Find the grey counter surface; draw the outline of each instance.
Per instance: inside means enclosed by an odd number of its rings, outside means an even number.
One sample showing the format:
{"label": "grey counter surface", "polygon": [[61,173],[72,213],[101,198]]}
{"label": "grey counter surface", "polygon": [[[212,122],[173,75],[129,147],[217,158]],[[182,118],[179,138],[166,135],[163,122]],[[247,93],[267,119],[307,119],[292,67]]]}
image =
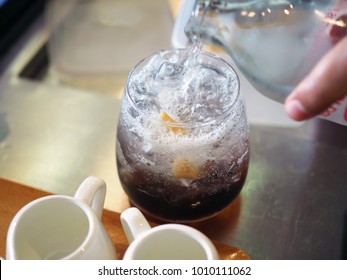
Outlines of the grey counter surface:
{"label": "grey counter surface", "polygon": [[346,184],[347,176],[345,168],[347,161],[347,131],[345,127],[324,121],[316,120],[310,122],[299,128],[284,128],[265,126],[251,126],[251,159],[249,173],[245,186],[238,199],[219,219],[217,228],[210,225],[212,221],[198,224],[197,227],[208,233],[211,237],[244,248],[254,259],[347,259],[347,188]]}

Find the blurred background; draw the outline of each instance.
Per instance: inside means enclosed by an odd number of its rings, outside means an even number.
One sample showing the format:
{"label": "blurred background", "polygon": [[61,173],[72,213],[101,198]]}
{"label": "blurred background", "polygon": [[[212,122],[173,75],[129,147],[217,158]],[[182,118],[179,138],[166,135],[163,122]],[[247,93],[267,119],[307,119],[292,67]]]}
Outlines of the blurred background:
{"label": "blurred background", "polygon": [[[182,0],[0,0],[0,178],[55,193],[73,195],[81,182],[89,175],[99,176],[105,180],[108,186],[105,207],[111,210],[120,212],[129,207],[129,202],[119,183],[115,159],[116,127],[120,101],[128,73],[139,60],[160,50],[179,46],[182,30],[173,33],[181,13]],[[255,259],[329,259],[346,258],[347,222],[346,197],[347,132],[343,126],[317,119],[302,123],[293,122],[287,118],[282,105],[263,96],[253,88],[225,53],[205,45],[208,50],[216,52],[230,62],[239,75],[242,94],[245,100],[251,135],[251,159],[246,184],[241,194],[231,207],[210,221],[195,226],[215,240],[243,248]]]}
{"label": "blurred background", "polygon": [[[0,177],[52,192],[72,195],[81,181],[87,176],[94,175],[104,178],[108,185],[108,193],[105,207],[120,212],[128,206],[128,202],[119,184],[115,161],[115,135],[120,100],[128,73],[140,60],[160,50],[176,47],[178,38],[172,38],[173,29],[182,4],[182,0],[52,0],[48,1],[12,0],[0,0]],[[239,72],[241,83],[241,90],[245,98],[250,122],[287,126],[298,125],[287,118],[281,105],[274,102],[257,93]]]}

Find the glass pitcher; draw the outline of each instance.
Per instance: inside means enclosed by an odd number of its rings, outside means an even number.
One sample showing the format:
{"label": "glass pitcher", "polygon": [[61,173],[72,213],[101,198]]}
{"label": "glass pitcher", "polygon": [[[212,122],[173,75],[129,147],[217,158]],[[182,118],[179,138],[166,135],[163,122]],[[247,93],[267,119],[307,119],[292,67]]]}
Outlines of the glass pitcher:
{"label": "glass pitcher", "polygon": [[[247,0],[186,0],[181,10],[191,10],[190,19],[186,19],[185,32],[190,41],[195,41],[199,40],[207,44],[217,45],[226,51],[246,77],[259,92],[272,99],[282,103],[292,90],[322,56],[347,33],[346,23],[347,19],[347,0],[341,0]],[[185,15],[189,14],[185,11]]]}

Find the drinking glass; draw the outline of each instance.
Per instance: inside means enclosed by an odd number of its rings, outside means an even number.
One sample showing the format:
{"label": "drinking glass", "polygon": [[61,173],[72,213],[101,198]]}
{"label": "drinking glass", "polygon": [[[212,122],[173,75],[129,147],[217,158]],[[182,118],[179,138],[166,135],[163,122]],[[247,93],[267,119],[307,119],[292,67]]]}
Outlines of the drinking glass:
{"label": "drinking glass", "polygon": [[239,77],[227,62],[213,54],[190,48],[188,49],[164,50],[146,58],[137,64],[129,74],[122,98],[117,130],[116,151],[117,167],[121,184],[133,205],[155,218],[165,221],[188,222],[206,219],[218,213],[230,204],[240,192],[246,179],[249,160],[249,131],[243,98],[240,93]]}

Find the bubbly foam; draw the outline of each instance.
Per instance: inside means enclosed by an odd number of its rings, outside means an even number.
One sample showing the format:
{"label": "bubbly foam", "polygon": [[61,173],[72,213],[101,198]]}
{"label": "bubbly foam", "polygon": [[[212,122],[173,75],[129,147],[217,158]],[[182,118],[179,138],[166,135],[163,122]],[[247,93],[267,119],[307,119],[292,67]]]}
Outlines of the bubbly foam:
{"label": "bubbly foam", "polygon": [[[230,66],[224,62],[216,64],[216,59],[205,53],[195,49],[163,51],[144,61],[140,71],[132,73],[127,89],[133,104],[123,104],[122,110],[128,112],[122,116],[127,127],[137,138],[141,138],[140,145],[149,166],[153,156],[162,156],[163,163],[157,170],[164,169],[171,165],[165,163],[183,155],[188,156],[192,163],[202,166],[207,160],[212,160],[216,158],[230,160],[230,150],[235,148],[235,159],[245,148],[239,138],[247,139],[248,131],[244,107],[239,94],[239,82],[236,74]],[[159,116],[164,111],[189,133],[185,134],[170,132],[167,125],[173,125],[163,123]]]}

